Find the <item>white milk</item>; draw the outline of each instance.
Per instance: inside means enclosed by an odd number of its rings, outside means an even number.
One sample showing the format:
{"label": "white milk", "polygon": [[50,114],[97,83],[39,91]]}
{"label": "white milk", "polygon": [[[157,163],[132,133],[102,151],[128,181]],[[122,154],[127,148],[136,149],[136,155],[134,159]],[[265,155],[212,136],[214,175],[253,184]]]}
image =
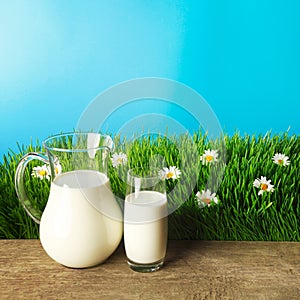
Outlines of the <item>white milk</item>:
{"label": "white milk", "polygon": [[122,237],[123,230],[122,215],[121,211],[111,191],[109,181],[105,174],[89,170],[83,170],[81,171],[74,171],[61,174],[52,182],[48,202],[42,216],[40,224],[40,239],[43,247],[50,257],[62,264],[69,267],[78,268],[93,266],[102,262],[112,254],[117,247]]}
{"label": "white milk", "polygon": [[124,221],[124,241],[127,258],[133,262],[144,264],[156,262],[164,258],[166,253],[168,229],[167,208],[167,202],[166,195],[158,192],[150,191],[143,191],[131,194],[127,196],[125,200]]}

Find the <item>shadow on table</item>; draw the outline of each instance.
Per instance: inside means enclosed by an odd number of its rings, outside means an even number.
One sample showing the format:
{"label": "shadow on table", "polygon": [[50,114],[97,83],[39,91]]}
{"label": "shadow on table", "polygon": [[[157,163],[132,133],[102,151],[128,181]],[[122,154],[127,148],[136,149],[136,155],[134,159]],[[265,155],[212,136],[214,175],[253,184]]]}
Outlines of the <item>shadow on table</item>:
{"label": "shadow on table", "polygon": [[190,257],[194,257],[196,251],[198,257],[200,256],[201,258],[202,253],[204,254],[208,251],[204,248],[206,247],[201,247],[206,243],[203,241],[198,240],[196,244],[195,241],[191,240],[170,240],[169,239],[168,244],[167,252],[165,260],[165,266],[170,266],[177,265],[181,263],[182,260],[183,264],[185,261],[189,260]]}

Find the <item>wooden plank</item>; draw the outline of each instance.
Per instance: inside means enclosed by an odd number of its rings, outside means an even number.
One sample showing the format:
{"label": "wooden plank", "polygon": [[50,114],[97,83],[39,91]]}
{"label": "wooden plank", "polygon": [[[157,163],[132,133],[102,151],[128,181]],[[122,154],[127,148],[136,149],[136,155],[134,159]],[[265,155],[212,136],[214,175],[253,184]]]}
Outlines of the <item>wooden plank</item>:
{"label": "wooden plank", "polygon": [[123,245],[103,264],[89,269],[73,269],[64,267],[51,260],[43,250],[38,240],[0,240],[0,299],[134,299],[296,299],[300,299],[300,243],[256,242],[187,241],[169,241],[167,256],[165,266],[157,272],[149,274],[136,273],[130,270],[126,263]]}

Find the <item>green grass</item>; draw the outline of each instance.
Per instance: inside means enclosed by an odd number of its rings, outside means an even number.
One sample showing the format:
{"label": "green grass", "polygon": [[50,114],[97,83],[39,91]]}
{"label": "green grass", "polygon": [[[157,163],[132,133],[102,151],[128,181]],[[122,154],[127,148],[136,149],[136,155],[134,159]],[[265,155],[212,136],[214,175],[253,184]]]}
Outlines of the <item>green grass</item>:
{"label": "green grass", "polygon": [[[236,134],[211,141],[200,132],[191,137],[186,135],[176,136],[169,138],[159,137],[155,139],[145,136],[133,141],[121,141],[118,137],[114,137],[117,152],[122,151],[128,155],[128,164],[114,169],[109,163],[109,175],[113,192],[123,200],[126,189],[125,177],[129,167],[146,166],[177,166],[183,172],[179,180],[166,180],[169,197],[169,208],[178,208],[169,215],[169,239],[243,240],[290,241],[300,241],[300,167],[300,136],[284,134],[277,135],[253,136]],[[16,166],[22,155],[30,151],[42,151],[41,146],[29,146],[20,147],[20,152],[16,154],[11,151],[3,157],[3,161],[0,165],[0,238],[38,238],[38,225],[31,220],[18,202],[14,187],[14,177]],[[43,207],[47,200],[49,189],[49,182],[31,177],[28,169],[26,181],[28,195]],[[221,162],[214,165],[202,165],[200,157],[206,149],[212,149],[224,145],[226,150],[219,154],[226,157],[226,165]],[[216,192],[219,204],[208,207],[200,208],[195,199],[195,194],[208,186]],[[253,180],[265,176],[273,182],[274,192],[258,196],[258,190],[253,185]],[[280,166],[273,163],[272,158],[276,152],[287,154],[291,162],[289,166]]]}

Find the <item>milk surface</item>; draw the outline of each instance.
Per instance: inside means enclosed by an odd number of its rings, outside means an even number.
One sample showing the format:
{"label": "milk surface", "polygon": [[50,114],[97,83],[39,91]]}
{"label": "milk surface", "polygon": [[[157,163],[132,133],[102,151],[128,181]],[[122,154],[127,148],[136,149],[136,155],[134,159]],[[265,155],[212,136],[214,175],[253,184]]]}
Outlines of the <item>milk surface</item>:
{"label": "milk surface", "polygon": [[156,262],[164,258],[166,253],[168,228],[167,209],[167,202],[166,195],[158,192],[150,191],[144,191],[128,195],[125,200],[124,221],[124,243],[127,257],[134,262],[144,264]]}
{"label": "milk surface", "polygon": [[111,191],[109,181],[106,175],[97,171],[87,170],[81,170],[64,173],[55,178],[51,185],[49,198],[41,219],[40,226],[40,238],[42,245],[49,256],[58,262],[66,266],[77,268],[87,267],[96,265],[102,262],[110,256],[117,247],[122,237],[123,230],[122,215],[121,211]]}

